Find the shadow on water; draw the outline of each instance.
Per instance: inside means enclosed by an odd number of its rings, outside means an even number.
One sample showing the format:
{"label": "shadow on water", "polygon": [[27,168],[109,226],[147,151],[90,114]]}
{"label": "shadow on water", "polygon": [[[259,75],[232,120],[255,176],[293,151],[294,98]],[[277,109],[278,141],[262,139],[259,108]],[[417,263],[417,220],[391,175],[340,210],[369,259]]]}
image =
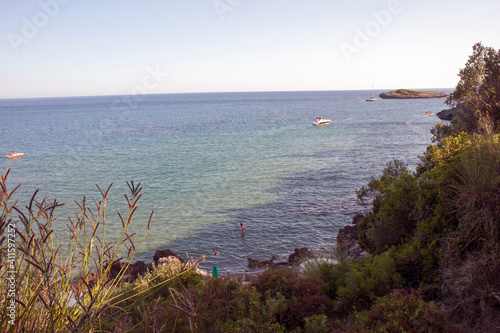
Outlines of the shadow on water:
{"label": "shadow on water", "polygon": [[[276,256],[278,261],[286,261],[295,248],[306,247],[310,249],[324,248],[335,244],[337,232],[342,227],[351,223],[353,214],[363,208],[356,204],[354,189],[359,185],[353,183],[352,170],[344,170],[337,165],[338,161],[347,158],[350,154],[341,151],[334,152],[337,156],[330,167],[293,173],[281,178],[279,184],[266,191],[277,194],[277,200],[249,208],[215,212],[218,214],[231,217],[229,221],[201,227],[189,237],[166,243],[161,249],[169,248],[184,258],[188,252],[195,260],[205,253],[207,259],[199,267],[210,270],[214,264],[219,268],[219,272],[243,273],[247,267],[247,257],[263,260]],[[140,256],[141,260],[151,260],[155,252],[149,251]],[[242,222],[246,229],[245,235],[241,235],[240,226]],[[221,254],[215,257],[210,254],[214,248]]]}

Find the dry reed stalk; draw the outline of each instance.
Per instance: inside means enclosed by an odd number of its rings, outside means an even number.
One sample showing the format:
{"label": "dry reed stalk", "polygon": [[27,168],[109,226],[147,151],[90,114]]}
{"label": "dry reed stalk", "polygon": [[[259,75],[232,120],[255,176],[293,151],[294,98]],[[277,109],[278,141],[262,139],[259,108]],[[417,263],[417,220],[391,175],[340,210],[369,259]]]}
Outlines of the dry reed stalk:
{"label": "dry reed stalk", "polygon": [[[131,234],[127,230],[138,207],[142,187],[131,182],[127,184],[131,192],[130,196],[125,195],[129,210],[123,222],[122,234],[118,241],[110,242],[105,241],[106,207],[111,185],[104,191],[97,185],[102,197],[100,201],[93,199],[94,209],[88,206],[86,197],[80,202],[76,203],[80,211],[67,225],[71,236],[71,241],[68,253],[62,253],[62,246],[58,242],[52,224],[55,219],[54,211],[63,204],[45,198],[41,201],[37,200],[38,190],[34,193],[24,210],[18,207],[18,201],[13,202],[13,195],[19,186],[10,192],[7,187],[8,170],[0,178],[0,235],[5,235],[0,238],[0,278],[2,295],[9,295],[0,299],[0,332],[20,332],[37,330],[54,332],[67,331],[77,332],[94,330],[104,311],[111,306],[110,298],[117,297],[115,292],[123,275],[133,259],[150,228],[153,212],[148,220],[148,228],[138,246],[132,241],[135,233]],[[113,279],[108,278],[112,264],[119,259],[122,248],[126,248],[127,252],[120,273]],[[129,326],[127,321],[120,320],[115,327],[119,330],[127,331]],[[15,258],[8,255],[15,252]],[[103,232],[99,238],[99,228]]]}

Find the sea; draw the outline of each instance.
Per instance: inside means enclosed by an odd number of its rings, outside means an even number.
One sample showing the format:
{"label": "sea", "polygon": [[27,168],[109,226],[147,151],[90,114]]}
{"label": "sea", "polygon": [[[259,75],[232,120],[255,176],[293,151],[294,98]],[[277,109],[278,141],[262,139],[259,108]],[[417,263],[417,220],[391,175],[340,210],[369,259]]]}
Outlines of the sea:
{"label": "sea", "polygon": [[[93,200],[102,201],[98,187],[106,190],[111,183],[106,216],[106,241],[117,241],[121,235],[121,224],[117,211],[127,216],[128,208],[124,195],[130,193],[127,183],[141,184],[142,196],[127,233],[134,234],[136,247],[146,232],[150,215],[154,211],[150,228],[135,257],[150,263],[156,250],[170,249],[183,257],[199,258],[206,256],[200,267],[209,270],[216,264],[219,271],[240,274],[247,268],[247,257],[263,260],[276,256],[276,261],[285,261],[295,248],[305,247],[319,251],[334,247],[338,230],[351,223],[354,214],[366,212],[369,207],[357,205],[355,191],[380,174],[387,163],[396,158],[414,167],[431,142],[430,129],[440,120],[435,116],[425,116],[424,112],[437,112],[446,108],[443,99],[364,101],[372,92],[368,91],[340,91],[208,93],[21,99],[0,99],[0,153],[7,155],[13,151],[25,153],[22,158],[0,159],[0,173],[10,168],[8,183],[10,189],[22,185],[13,195],[23,211],[37,189],[37,200],[50,199],[65,204],[55,210],[53,226],[63,250],[68,245],[70,219],[80,212],[77,203],[86,198],[88,207],[95,207]],[[333,120],[330,126],[316,127],[311,124],[319,115]],[[241,236],[240,223],[246,227],[246,234]],[[215,248],[220,254],[216,256],[210,254]]]}

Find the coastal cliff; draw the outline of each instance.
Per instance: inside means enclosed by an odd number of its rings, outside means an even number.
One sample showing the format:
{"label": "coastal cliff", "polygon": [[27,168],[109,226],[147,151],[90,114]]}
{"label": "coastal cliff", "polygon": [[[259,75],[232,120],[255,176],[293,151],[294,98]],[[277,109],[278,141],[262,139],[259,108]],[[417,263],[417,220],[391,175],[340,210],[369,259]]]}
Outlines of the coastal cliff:
{"label": "coastal cliff", "polygon": [[445,98],[449,96],[449,93],[441,92],[425,91],[413,90],[403,89],[399,89],[379,94],[379,97],[383,99],[420,99],[441,98]]}

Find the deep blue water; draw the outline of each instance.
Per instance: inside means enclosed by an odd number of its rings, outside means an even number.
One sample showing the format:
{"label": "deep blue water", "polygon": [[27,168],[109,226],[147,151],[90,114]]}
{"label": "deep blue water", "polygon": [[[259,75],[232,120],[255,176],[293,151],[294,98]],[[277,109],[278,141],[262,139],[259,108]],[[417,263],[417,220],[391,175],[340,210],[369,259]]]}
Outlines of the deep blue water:
{"label": "deep blue water", "polygon": [[[150,211],[155,210],[151,231],[141,249],[139,258],[150,261],[155,250],[169,248],[185,257],[186,251],[195,258],[205,253],[208,259],[201,267],[209,268],[215,263],[221,270],[244,271],[248,257],[267,259],[274,255],[284,260],[297,247],[322,248],[334,244],[337,231],[352,220],[353,213],[365,209],[356,205],[354,191],[379,174],[391,158],[399,158],[413,166],[430,142],[430,129],[439,119],[423,115],[427,111],[437,112],[445,108],[444,99],[424,100],[383,100],[364,102],[372,91],[324,91],[320,92],[275,92],[153,95],[132,98],[116,96],[10,100],[0,100],[0,153],[6,155],[12,151],[23,152],[25,156],[18,159],[0,159],[0,169],[12,168],[9,179],[10,187],[23,183],[15,196],[24,206],[36,189],[40,189],[39,199],[48,196],[66,204],[58,210],[55,224],[60,242],[67,238],[66,224],[77,208],[73,201],[100,196],[95,184],[106,187],[113,182],[108,210],[109,237],[113,240],[120,225],[116,211],[125,211],[123,194],[128,190],[126,181],[141,182],[144,194],[130,231],[143,235]],[[314,127],[311,122],[318,116],[334,119],[329,127]],[[247,232],[243,238],[240,234],[240,222],[245,224]],[[215,248],[222,254],[214,258],[209,254]]]}

